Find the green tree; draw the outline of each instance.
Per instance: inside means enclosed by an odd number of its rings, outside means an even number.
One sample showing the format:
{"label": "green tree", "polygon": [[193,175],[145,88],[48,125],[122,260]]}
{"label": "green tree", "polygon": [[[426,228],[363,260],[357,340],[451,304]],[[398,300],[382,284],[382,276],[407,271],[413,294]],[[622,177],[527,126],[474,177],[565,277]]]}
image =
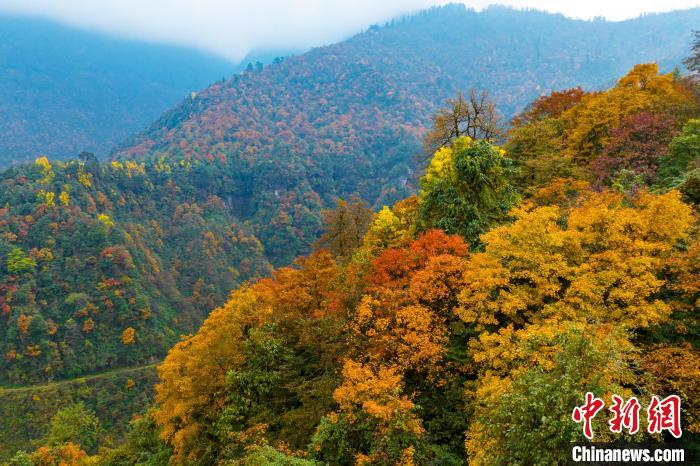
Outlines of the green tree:
{"label": "green tree", "polygon": [[36,267],[36,262],[25,254],[21,248],[17,247],[9,252],[7,259],[7,270],[12,274],[17,275],[33,271]]}
{"label": "green tree", "polygon": [[[523,370],[515,376],[501,396],[476,401],[475,420],[468,435],[467,444],[471,454],[479,458],[474,464],[516,464],[545,465],[565,463],[569,453],[568,447],[571,442],[584,440],[581,427],[570,420],[573,407],[581,404],[582,393],[590,391],[601,397],[607,390],[617,393],[622,393],[620,386],[604,377],[601,367],[617,367],[619,376],[628,376],[628,356],[616,340],[620,335],[609,338],[604,346],[585,332],[595,330],[571,328],[554,337],[559,350],[552,358],[551,369],[538,365]],[[525,352],[540,351],[536,343],[530,342],[520,349]],[[599,425],[597,421],[594,433],[599,436],[605,428]],[[488,448],[483,448],[485,438],[490,443]]]}
{"label": "green tree", "polygon": [[251,448],[247,455],[241,459],[230,463],[236,466],[256,466],[260,465],[277,466],[310,466],[321,465],[318,462],[311,460],[290,456],[275,449],[269,446],[256,447]]}
{"label": "green tree", "polygon": [[69,406],[58,411],[51,420],[51,426],[48,441],[48,445],[61,445],[69,442],[80,445],[85,451],[92,452],[96,448],[101,429],[100,422],[93,411],[80,402]]}
{"label": "green tree", "polygon": [[518,187],[524,190],[528,188],[532,190],[545,185],[557,178],[566,177],[580,177],[580,169],[575,165],[572,157],[564,151],[561,135],[563,131],[563,124],[555,118],[545,117],[511,129],[506,147],[508,155],[513,159],[518,166],[518,172],[516,180]]}
{"label": "green tree", "polygon": [[9,461],[8,464],[10,466],[34,466],[35,464],[30,454],[24,451],[19,450]]}
{"label": "green tree", "polygon": [[660,159],[658,174],[659,184],[666,189],[679,189],[689,201],[700,204],[700,119],[692,119],[686,123],[681,134],[672,140],[669,147],[669,155]]}
{"label": "green tree", "polygon": [[133,465],[146,466],[167,466],[172,451],[162,440],[159,436],[159,432],[152,417],[148,414],[131,422],[125,441],[117,448],[101,453],[100,464],[107,466],[129,466]]}
{"label": "green tree", "polygon": [[445,147],[436,152],[429,166],[426,174],[421,180],[421,191],[418,223],[420,229],[439,228],[450,234],[459,234],[469,241],[472,247],[479,244],[479,235],[486,231],[490,226],[504,221],[510,208],[516,203],[518,197],[511,182],[516,172],[512,160],[505,156],[505,151],[483,140],[475,141],[470,138],[463,137],[458,139],[449,147]]}

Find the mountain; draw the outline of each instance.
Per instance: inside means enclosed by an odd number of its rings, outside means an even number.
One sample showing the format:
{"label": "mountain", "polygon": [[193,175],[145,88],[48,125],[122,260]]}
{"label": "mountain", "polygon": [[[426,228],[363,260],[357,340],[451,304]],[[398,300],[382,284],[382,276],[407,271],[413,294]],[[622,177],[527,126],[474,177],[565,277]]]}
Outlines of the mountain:
{"label": "mountain", "polygon": [[[700,223],[700,95],[697,82],[671,73],[659,74],[657,64],[637,64],[609,90],[587,93],[577,89],[539,97],[513,125],[505,151],[488,140],[456,136],[435,152],[421,180],[422,191],[374,214],[357,199],[341,203],[325,216],[326,230],[317,249],[258,281],[246,283],[231,292],[227,302],[210,313],[198,331],[175,344],[158,367],[153,406],[128,425],[123,440],[104,434],[96,417],[106,415],[100,403],[69,405],[53,415],[47,440],[33,442],[34,452],[17,452],[10,464],[37,465],[86,458],[82,464],[121,465],[436,465],[569,464],[573,444],[600,437],[652,442],[660,449],[678,449],[681,434],[686,458],[700,450],[700,336],[697,313],[700,296]],[[143,403],[133,392],[148,382],[148,372],[116,371],[111,376],[123,386],[111,391],[94,379],[85,390],[126,408]],[[47,394],[45,389],[11,391],[13,402]],[[25,413],[45,419],[48,409],[9,410],[10,423]],[[126,427],[122,417],[106,419],[110,435]],[[590,407],[600,412],[595,422],[585,418]],[[41,427],[19,431],[40,438]],[[528,168],[523,178],[513,167]]]}
{"label": "mountain", "polygon": [[[52,392],[29,384],[61,383],[116,370],[152,366],[184,335],[194,332],[212,309],[223,304],[231,288],[271,275],[271,266],[288,265],[298,254],[307,252],[322,230],[322,210],[355,192],[376,208],[415,193],[417,177],[423,170],[420,141],[433,111],[460,88],[487,87],[508,116],[545,91],[579,85],[596,89],[614,81],[636,62],[658,60],[667,72],[687,54],[691,30],[700,19],[700,9],[650,16],[618,23],[577,21],[540,12],[492,8],[479,13],[452,4],[371,29],[347,41],[244,71],[187,97],[143,132],[122,145],[105,161],[86,153],[67,161],[44,159],[11,167],[0,174],[0,355],[0,412],[11,412],[17,400]],[[265,299],[291,300],[290,313],[299,299],[316,300],[315,281],[325,277],[322,272],[301,282],[308,290],[272,288]],[[46,433],[46,420],[59,405],[44,400],[42,406],[26,411],[42,423],[17,430],[36,440]],[[120,371],[114,397],[132,397]],[[109,408],[92,398],[91,406],[103,416],[110,416]],[[247,318],[270,310],[251,302]],[[636,135],[640,121],[633,120],[627,133]],[[113,407],[124,417],[129,411],[116,401]],[[566,135],[557,134],[556,143],[567,146]],[[101,378],[95,393],[108,391]],[[596,108],[585,114],[606,116]],[[87,391],[71,399],[84,401]]]}
{"label": "mountain", "polygon": [[242,68],[222,59],[189,49],[120,39],[59,25],[46,20],[0,15],[0,166],[31,160],[41,155],[57,158],[72,156],[83,150],[106,155],[116,143],[142,128],[184,97],[212,82],[228,76]]}
{"label": "mountain", "polygon": [[0,314],[4,316],[0,384],[22,384],[75,377],[105,369],[148,363],[158,358],[184,334],[196,329],[207,312],[225,299],[229,290],[240,282],[267,274],[270,266],[249,226],[235,222],[221,198],[196,183],[212,179],[203,164],[123,163],[100,164],[94,156],[86,154],[79,160],[51,163],[44,157],[34,164],[14,167],[0,174],[0,247]]}
{"label": "mountain", "polygon": [[420,139],[432,111],[448,96],[471,85],[486,85],[511,113],[542,87],[597,86],[613,78],[619,64],[659,55],[668,68],[685,54],[685,38],[700,15],[700,9],[651,16],[620,23],[576,21],[542,12],[492,8],[480,13],[455,5],[435,9],[366,31],[347,41],[249,70],[214,84],[163,115],[149,129],[113,154],[113,162],[101,162],[89,154],[64,162],[40,158],[34,163],[16,166],[0,174],[0,311],[6,320],[1,344],[0,384],[22,384],[75,377],[107,369],[149,363],[162,356],[181,334],[195,330],[209,310],[223,302],[232,286],[268,274],[271,266],[285,265],[309,249],[322,228],[322,210],[355,193],[377,208],[415,192],[415,174],[420,172]]}
{"label": "mountain", "polygon": [[237,181],[234,191],[222,197],[234,200],[232,208],[241,219],[250,221],[271,258],[278,264],[286,263],[307,247],[314,237],[306,211],[318,212],[320,207],[356,192],[377,208],[415,190],[416,155],[420,153],[420,138],[434,110],[449,97],[473,87],[489,90],[506,116],[511,116],[534,98],[551,90],[580,86],[591,89],[607,86],[636,63],[656,61],[668,72],[688,54],[691,30],[700,22],[700,8],[655,15],[620,22],[572,20],[561,15],[494,7],[478,13],[461,5],[448,5],[395,21],[383,27],[376,26],[348,40],[249,71],[210,86],[161,117],[144,132],[120,147],[112,157],[218,160]]}

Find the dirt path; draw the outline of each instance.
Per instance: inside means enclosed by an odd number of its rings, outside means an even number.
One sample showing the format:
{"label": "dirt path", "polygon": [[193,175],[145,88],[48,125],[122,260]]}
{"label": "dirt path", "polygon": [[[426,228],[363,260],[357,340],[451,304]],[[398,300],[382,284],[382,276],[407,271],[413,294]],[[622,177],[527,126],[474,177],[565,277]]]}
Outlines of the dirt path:
{"label": "dirt path", "polygon": [[80,381],[87,381],[113,374],[122,374],[144,370],[151,368],[155,368],[160,362],[150,364],[141,366],[114,369],[107,371],[78,377],[71,379],[67,379],[40,385],[33,385],[17,387],[0,387],[0,397],[4,394],[25,392],[45,389],[51,387],[66,385]]}

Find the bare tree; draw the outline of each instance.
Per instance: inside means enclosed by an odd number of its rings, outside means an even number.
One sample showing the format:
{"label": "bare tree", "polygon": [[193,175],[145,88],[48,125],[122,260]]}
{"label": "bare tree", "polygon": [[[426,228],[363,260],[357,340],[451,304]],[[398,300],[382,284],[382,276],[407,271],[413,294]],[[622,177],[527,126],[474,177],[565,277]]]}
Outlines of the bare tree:
{"label": "bare tree", "polygon": [[442,147],[448,145],[459,136],[468,136],[474,139],[500,139],[504,134],[503,120],[496,108],[495,103],[490,99],[487,91],[478,91],[472,88],[469,92],[466,99],[460,91],[455,99],[449,99],[445,108],[440,109],[434,116],[432,130],[424,137],[424,147],[427,155],[429,156]]}

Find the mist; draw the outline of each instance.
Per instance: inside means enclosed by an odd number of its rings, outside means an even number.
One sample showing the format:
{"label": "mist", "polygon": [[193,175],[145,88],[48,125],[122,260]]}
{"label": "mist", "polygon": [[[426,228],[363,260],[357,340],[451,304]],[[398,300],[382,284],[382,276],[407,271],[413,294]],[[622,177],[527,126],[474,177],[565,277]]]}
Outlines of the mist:
{"label": "mist", "polygon": [[[237,62],[252,50],[302,50],[339,41],[372,25],[431,6],[449,2],[442,0],[261,0],[252,1],[230,0],[132,0],[107,1],[63,0],[0,0],[0,11],[47,18],[69,25],[124,37],[197,48]],[[642,0],[613,2],[598,0],[567,2],[548,0],[517,0],[503,1],[476,0],[462,2],[479,10],[492,3],[534,8],[561,13],[571,17],[584,18],[603,16],[612,20],[618,20],[653,11],[663,11],[699,5],[700,1],[678,0]]]}

